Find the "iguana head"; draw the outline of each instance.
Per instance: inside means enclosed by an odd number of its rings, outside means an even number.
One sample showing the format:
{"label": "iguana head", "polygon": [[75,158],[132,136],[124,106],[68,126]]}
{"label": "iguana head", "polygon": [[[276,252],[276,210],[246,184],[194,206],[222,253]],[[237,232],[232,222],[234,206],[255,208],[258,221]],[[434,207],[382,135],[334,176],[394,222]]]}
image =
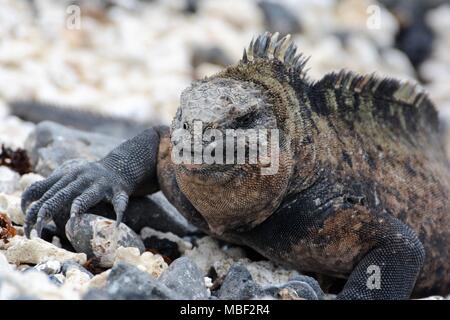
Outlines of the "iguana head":
{"label": "iguana head", "polygon": [[[187,147],[190,143],[192,158],[184,158],[180,169],[196,174],[205,174],[206,180],[210,180],[215,175],[215,181],[221,180],[219,175],[229,177],[231,171],[241,168],[236,164],[243,164],[237,160],[237,139],[236,134],[238,129],[244,133],[248,130],[267,129],[276,129],[276,120],[271,109],[270,103],[264,92],[263,88],[252,82],[218,77],[195,82],[182,93],[180,106],[172,125],[173,136],[180,133],[188,136]],[[229,142],[233,143],[233,150],[227,148]],[[195,153],[196,148],[202,148],[201,153]],[[245,147],[249,148],[248,140]],[[233,154],[228,154],[227,160],[227,151]],[[233,156],[232,160],[229,155]]]}
{"label": "iguana head", "polygon": [[[172,158],[176,155],[175,163],[177,181],[182,191],[205,218],[212,229],[217,233],[221,233],[228,229],[248,228],[258,224],[267,218],[279,204],[285,194],[290,180],[294,162],[294,152],[292,141],[296,137],[300,116],[300,111],[295,91],[292,86],[290,73],[295,69],[299,71],[305,63],[295,53],[296,49],[294,45],[289,43],[289,36],[278,41],[278,36],[267,33],[252,41],[239,64],[227,68],[218,74],[194,83],[182,93],[180,105],[172,124]],[[245,140],[244,163],[239,158],[238,131],[244,131],[248,138],[252,134],[257,134],[257,149],[261,143],[260,135],[265,134],[265,141],[267,148],[264,160],[256,149],[256,163],[250,163],[250,152],[255,150],[249,139]],[[264,166],[272,166],[276,160],[277,166],[276,171],[268,176],[261,173]],[[232,155],[233,162],[229,162],[229,141],[233,146]],[[213,156],[213,161],[205,160],[205,156]],[[272,145],[275,134],[278,139]],[[271,157],[276,148],[275,158]],[[232,130],[235,137],[228,134]]]}

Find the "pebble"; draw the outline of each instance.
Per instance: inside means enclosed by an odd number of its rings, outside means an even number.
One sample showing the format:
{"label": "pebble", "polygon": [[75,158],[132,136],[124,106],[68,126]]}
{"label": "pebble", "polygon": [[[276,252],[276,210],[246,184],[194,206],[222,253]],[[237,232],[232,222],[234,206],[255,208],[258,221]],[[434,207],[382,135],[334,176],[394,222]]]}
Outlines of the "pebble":
{"label": "pebble", "polygon": [[64,288],[82,294],[88,290],[88,285],[92,276],[78,268],[70,268],[64,273],[65,279],[63,285]]}
{"label": "pebble", "polygon": [[34,183],[38,181],[40,181],[44,179],[44,177],[38,174],[34,173],[29,173],[21,176],[19,182],[19,190],[22,191],[26,190],[26,189]]}
{"label": "pebble", "polygon": [[185,255],[195,261],[204,274],[207,274],[212,265],[217,261],[222,261],[228,258],[227,254],[221,250],[216,240],[208,236],[202,238],[197,240],[197,245],[190,250],[186,251]]}
{"label": "pebble", "polygon": [[254,281],[249,271],[243,265],[239,264],[234,264],[230,269],[227,274],[217,294],[220,299],[233,300],[247,300],[257,298],[263,295],[263,290],[261,286]]}
{"label": "pebble", "polygon": [[285,283],[292,277],[300,274],[296,271],[287,269],[277,266],[269,260],[251,261],[245,257],[245,253],[241,248],[234,246],[220,247],[218,241],[208,236],[197,240],[194,248],[185,252],[185,256],[190,257],[206,275],[213,268],[219,278],[226,275],[229,270],[234,263],[238,262],[244,265],[249,271],[256,282],[262,286],[266,286],[272,284],[281,284]]}
{"label": "pebble", "polygon": [[92,277],[88,285],[88,287],[91,291],[92,290],[100,289],[106,286],[107,280],[109,275],[111,271],[111,269],[109,269],[105,271]]}
{"label": "pebble", "polygon": [[317,292],[306,282],[302,281],[290,281],[285,284],[277,286],[271,286],[263,289],[265,294],[269,296],[283,300],[295,300],[299,299],[310,300],[316,300],[323,299],[324,295],[321,289]]}
{"label": "pebble", "polygon": [[22,211],[20,206],[21,198],[15,195],[9,195],[4,193],[0,193],[0,212],[6,213],[11,220],[13,222],[18,225],[23,225],[25,221],[25,216]]}
{"label": "pebble", "polygon": [[[31,123],[21,121],[21,120],[16,117],[12,116],[3,116],[0,114],[1,123],[0,130],[0,144],[5,144],[5,146],[15,149],[18,148],[22,148],[28,136],[34,129],[35,125]],[[0,96],[0,105],[2,105],[2,101]],[[1,72],[0,77],[1,79]],[[0,109],[1,114],[2,112]]]}
{"label": "pebble", "polygon": [[122,223],[116,229],[116,221],[90,214],[83,214],[83,215],[70,218],[66,225],[66,235],[70,242],[77,252],[82,252],[86,254],[89,259],[94,258],[96,263],[102,267],[112,267],[116,255],[116,250],[120,247],[136,247],[141,252],[145,252],[145,247],[142,241],[138,235],[128,227]]}
{"label": "pebble", "polygon": [[167,263],[164,260],[161,255],[157,254],[153,254],[147,251],[141,254],[140,253],[138,248],[128,248],[120,247],[115,251],[115,256],[114,265],[123,262],[136,266],[139,269],[148,273],[153,277],[158,278],[168,267]]}
{"label": "pebble", "polygon": [[44,263],[50,260],[55,260],[61,263],[69,260],[73,260],[81,264],[86,263],[87,259],[85,253],[74,253],[55,246],[39,238],[28,239],[22,236],[16,236],[11,238],[7,244],[0,240],[0,249],[5,250],[4,253],[8,261],[15,264],[37,264]]}
{"label": "pebble", "polygon": [[62,274],[66,277],[68,273],[72,271],[72,269],[76,269],[81,272],[85,273],[90,279],[93,278],[93,274],[77,262],[69,260],[64,262],[61,267]]}
{"label": "pebble", "polygon": [[209,297],[208,291],[204,283],[204,277],[202,272],[192,260],[186,257],[182,257],[172,262],[168,269],[160,276],[159,280],[169,288],[177,292],[183,299],[194,300],[203,300]]}
{"label": "pebble", "polygon": [[48,277],[51,282],[58,286],[62,286],[64,284],[65,280],[65,279],[64,275],[60,274],[52,274]]}
{"label": "pebble", "polygon": [[98,160],[103,157],[121,142],[120,139],[96,133],[89,133],[74,129],[69,128],[52,122],[45,121],[37,125],[35,129],[26,140],[25,145],[36,172],[46,177],[57,168],[67,161],[81,158],[85,160],[92,161]]}
{"label": "pebble", "polygon": [[16,191],[19,185],[18,180],[19,182],[20,175],[16,172],[5,166],[0,166],[0,193],[8,193],[6,194],[12,193]]}
{"label": "pebble", "polygon": [[178,300],[182,298],[177,292],[169,288],[151,276],[146,272],[142,271],[134,266],[126,263],[120,262],[113,267],[108,277],[106,286],[104,290],[110,299],[127,300],[149,300],[158,299],[156,300],[174,299]]}
{"label": "pebble", "polygon": [[[60,299],[75,300],[80,299],[80,294],[72,290],[67,290],[55,283],[55,279],[51,280],[48,275],[35,269],[27,272],[20,272],[13,269],[13,268],[8,262],[7,256],[0,252],[0,300],[19,299],[23,299],[23,297],[29,297],[33,299],[47,299],[51,300]],[[54,276],[58,279],[59,277]]]}
{"label": "pebble", "polygon": [[53,275],[59,273],[61,269],[61,262],[60,262],[56,260],[50,260],[39,264],[34,267],[36,270],[41,271],[49,275]]}
{"label": "pebble", "polygon": [[283,3],[278,3],[274,1],[268,1],[264,0],[257,3],[262,10],[265,18],[265,23],[266,29],[273,32],[278,31],[281,35],[292,34],[298,33],[302,31],[301,24],[298,17],[295,14],[296,11],[291,8],[283,6]]}

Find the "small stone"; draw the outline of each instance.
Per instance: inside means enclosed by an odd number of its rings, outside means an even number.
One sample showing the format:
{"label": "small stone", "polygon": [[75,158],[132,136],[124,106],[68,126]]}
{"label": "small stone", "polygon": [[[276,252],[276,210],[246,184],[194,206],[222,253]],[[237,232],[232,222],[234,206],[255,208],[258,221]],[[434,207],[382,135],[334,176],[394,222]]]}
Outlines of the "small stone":
{"label": "small stone", "polygon": [[264,288],[264,294],[278,299],[285,300],[295,300],[299,299],[306,300],[316,300],[323,299],[324,295],[321,289],[319,287],[319,292],[316,292],[307,282],[301,281],[290,281],[283,285]]}
{"label": "small stone", "polygon": [[201,271],[195,263],[190,259],[186,257],[182,257],[172,262],[168,269],[162,274],[159,280],[169,288],[177,292],[183,299],[194,300],[202,300],[207,299],[209,295],[204,283],[204,277]]}
{"label": "small stone", "polygon": [[232,266],[228,272],[217,295],[220,299],[231,300],[244,300],[253,299],[263,295],[263,291],[261,287],[255,282],[254,282],[250,273],[243,265],[237,263]]}
{"label": "small stone", "polygon": [[125,247],[136,247],[141,252],[145,251],[144,244],[138,235],[122,222],[117,229],[115,221],[102,217],[90,214],[84,214],[79,216],[71,217],[66,225],[66,235],[70,242],[77,252],[84,252],[90,259],[94,258],[96,263],[102,267],[112,267],[116,255],[116,251],[120,246]]}
{"label": "small stone", "polygon": [[35,171],[43,176],[47,176],[64,163],[69,160],[81,158],[90,161],[94,161],[103,157],[115,147],[121,143],[121,139],[97,133],[90,133],[73,129],[49,121],[45,121],[38,124],[35,129],[28,138],[25,144],[26,149],[28,152],[32,163],[35,167]]}
{"label": "small stone", "polygon": [[1,251],[0,254],[0,275],[6,273],[12,272],[13,271],[13,267],[6,258],[4,254]]}
{"label": "small stone", "polygon": [[103,289],[95,288],[91,289],[90,289],[83,295],[82,299],[85,300],[109,300],[110,298],[110,297],[107,292]]}
{"label": "small stone", "polygon": [[87,259],[85,253],[73,253],[55,246],[50,243],[38,238],[27,239],[27,238],[20,236],[16,236],[10,239],[8,243],[4,243],[0,240],[0,249],[5,250],[5,255],[10,263],[19,264],[38,264],[46,262],[50,260],[55,260],[61,263],[65,261],[72,260],[76,261],[81,264],[85,264]]}
{"label": "small stone", "polygon": [[22,192],[25,190],[34,183],[38,181],[40,181],[44,179],[44,177],[38,174],[34,173],[29,173],[21,176],[19,182],[19,188]]}
{"label": "small stone", "polygon": [[123,262],[136,266],[139,269],[148,273],[153,277],[158,278],[168,267],[167,263],[164,260],[159,254],[153,254],[150,252],[145,252],[141,255],[138,248],[129,248],[119,247],[116,252],[116,256],[115,258],[114,265]]}
{"label": "small stone", "polygon": [[263,0],[258,3],[264,14],[265,19],[265,23],[266,29],[274,32],[278,32],[283,35],[290,34],[298,33],[302,31],[301,25],[298,17],[293,13],[296,12],[284,6],[285,4],[278,3],[274,1],[267,1]]}
{"label": "small stone", "polygon": [[251,273],[254,280],[261,285],[276,284],[281,284],[287,282],[289,278],[298,275],[298,271],[291,269],[286,269],[282,267],[275,265],[272,261],[264,260],[263,261],[247,262],[246,265],[247,268]]}
{"label": "small stone", "polygon": [[320,285],[317,280],[311,277],[303,275],[297,274],[299,275],[294,275],[290,277],[288,283],[300,281],[301,282],[307,283],[315,293],[316,294],[318,299],[323,299],[325,294],[324,293],[320,286]]}
{"label": "small stone", "polygon": [[5,212],[8,216],[15,224],[19,225],[23,225],[25,221],[25,216],[22,211],[20,205],[21,200],[20,197],[13,195],[9,195],[4,193],[0,193],[0,212]]}
{"label": "small stone", "polygon": [[65,290],[56,280],[62,280],[59,276],[55,276],[51,280],[48,275],[33,268],[29,268],[26,272],[20,272],[13,269],[8,263],[7,257],[4,254],[0,253],[0,283],[1,287],[0,294],[0,300],[8,300],[23,299],[23,297],[31,297],[34,299],[48,299],[52,300],[59,299],[64,299],[75,300],[80,298],[79,294],[71,290]]}
{"label": "small stone", "polygon": [[51,275],[59,273],[61,269],[61,262],[54,260],[50,260],[39,264],[34,267],[36,270],[41,271],[49,275]]}
{"label": "small stone", "polygon": [[52,238],[51,243],[55,246],[59,248],[62,248],[62,246],[60,238],[57,236],[52,236]]}
{"label": "small stone", "polygon": [[62,274],[50,274],[49,276],[49,280],[53,283],[58,286],[62,286],[64,284],[65,278]]}
{"label": "small stone", "polygon": [[18,173],[5,166],[0,166],[0,193],[3,193],[10,194],[17,190],[18,186],[18,183],[20,176]]}
{"label": "small stone", "polygon": [[172,290],[148,274],[129,264],[120,262],[112,268],[107,280],[105,290],[110,299],[117,300],[131,300],[176,299],[178,300],[182,298],[178,293]]}
{"label": "small stone", "polygon": [[93,276],[93,274],[77,262],[68,260],[70,261],[65,261],[62,265],[61,270],[64,275],[67,276],[67,273],[71,271],[72,269],[76,269],[84,273],[91,279]]}
{"label": "small stone", "polygon": [[185,255],[195,261],[205,275],[214,263],[218,261],[225,261],[228,257],[220,248],[216,240],[208,236],[202,238],[197,241],[197,246],[190,250],[186,251]]}
{"label": "small stone", "polygon": [[204,284],[206,288],[210,289],[213,285],[212,279],[209,277],[204,277]]}
{"label": "small stone", "polygon": [[110,269],[94,276],[90,281],[88,285],[89,288],[93,290],[94,289],[99,289],[105,287],[107,282],[108,277],[111,271],[111,269]]}
{"label": "small stone", "polygon": [[10,218],[9,218],[7,214],[3,213],[0,213],[0,239],[4,242],[8,242],[10,238],[11,238],[17,235],[17,231],[15,227],[13,225]]}
{"label": "small stone", "polygon": [[66,270],[65,275],[65,281],[63,285],[65,289],[71,290],[82,293],[86,291],[91,278],[91,275],[79,269],[74,267],[75,268],[70,268]]}
{"label": "small stone", "polygon": [[7,116],[5,117],[1,116],[2,124],[0,127],[0,141],[7,146],[14,149],[19,148],[23,148],[26,139],[30,132],[34,129],[35,125],[31,123],[21,121],[21,120],[14,116]]}

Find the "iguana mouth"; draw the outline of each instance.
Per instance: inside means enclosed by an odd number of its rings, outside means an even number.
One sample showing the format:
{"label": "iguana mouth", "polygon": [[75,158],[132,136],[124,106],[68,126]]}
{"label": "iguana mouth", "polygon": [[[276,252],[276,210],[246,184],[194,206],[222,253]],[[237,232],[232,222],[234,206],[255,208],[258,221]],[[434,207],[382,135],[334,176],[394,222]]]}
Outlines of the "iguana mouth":
{"label": "iguana mouth", "polygon": [[210,164],[202,163],[200,164],[179,164],[177,167],[178,172],[183,175],[189,176],[195,178],[195,183],[207,185],[209,184],[214,185],[218,184],[225,183],[239,175],[239,172],[242,170],[241,165],[225,164]]}

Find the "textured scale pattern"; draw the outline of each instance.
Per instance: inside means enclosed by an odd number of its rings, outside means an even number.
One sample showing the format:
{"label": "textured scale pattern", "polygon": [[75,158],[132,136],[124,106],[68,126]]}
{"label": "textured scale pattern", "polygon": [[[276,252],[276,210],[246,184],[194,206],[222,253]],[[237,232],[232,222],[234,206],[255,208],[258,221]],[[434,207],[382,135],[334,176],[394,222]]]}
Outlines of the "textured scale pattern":
{"label": "textured scale pattern", "polygon": [[[306,61],[287,36],[280,39],[278,34],[265,33],[252,41],[238,64],[227,68],[218,74],[195,83],[185,91],[171,129],[190,128],[194,119],[203,120],[212,127],[242,129],[266,126],[280,130],[280,171],[272,176],[258,176],[258,165],[243,164],[224,167],[202,164],[195,168],[171,162],[171,132],[169,128],[153,128],[125,142],[99,162],[63,166],[45,180],[32,185],[23,195],[22,207],[24,211],[35,201],[27,211],[27,235],[35,224],[39,232],[43,220],[60,215],[60,208],[72,205],[72,214],[81,214],[103,199],[113,203],[119,222],[124,212],[129,196],[162,190],[168,199],[184,216],[201,230],[217,238],[250,247],[273,261],[304,271],[348,279],[338,299],[406,299],[412,296],[450,293],[450,254],[448,248],[450,241],[450,165],[438,136],[439,130],[436,110],[426,95],[417,86],[391,79],[382,79],[373,75],[365,76],[346,71],[329,74],[317,82],[310,81],[305,70]],[[379,289],[368,285],[373,267],[378,268],[381,276]]]}

